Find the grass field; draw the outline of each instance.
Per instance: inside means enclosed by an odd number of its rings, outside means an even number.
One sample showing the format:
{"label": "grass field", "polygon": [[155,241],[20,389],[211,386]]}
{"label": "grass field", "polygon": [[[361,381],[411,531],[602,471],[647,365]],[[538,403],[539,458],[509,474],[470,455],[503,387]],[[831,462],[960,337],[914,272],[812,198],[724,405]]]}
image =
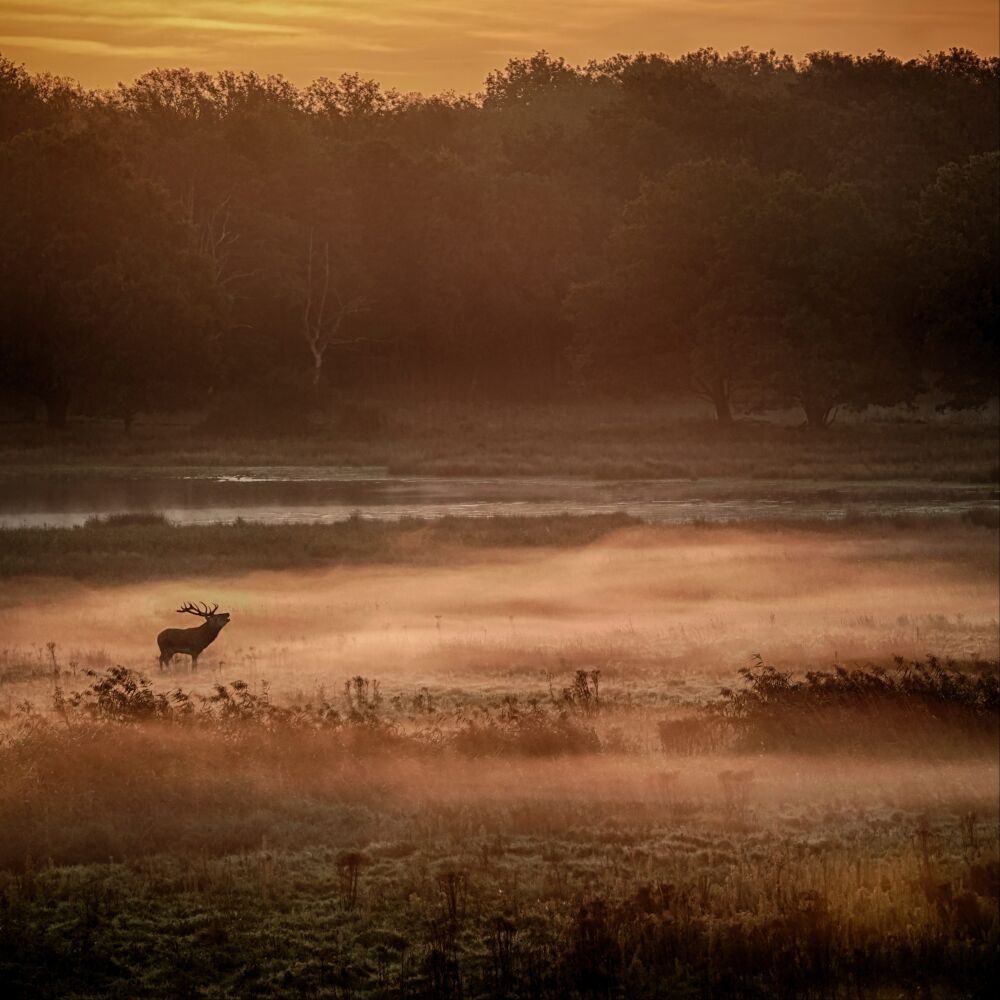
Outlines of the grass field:
{"label": "grass field", "polygon": [[565,475],[595,478],[718,478],[852,480],[934,479],[945,482],[997,482],[998,474],[996,413],[942,418],[929,412],[921,421],[901,410],[860,421],[848,414],[825,433],[810,433],[790,421],[744,420],[727,429],[696,415],[680,416],[675,405],[604,403],[498,405],[493,407],[443,404],[418,406],[401,404],[376,410],[376,418],[360,423],[321,422],[312,434],[280,437],[222,437],[199,425],[198,418],[137,424],[129,436],[117,424],[82,420],[56,434],[33,424],[0,424],[0,467],[9,475],[25,469],[93,472],[102,468],[232,468],[242,466],[381,466],[396,475]]}
{"label": "grass field", "polygon": [[[0,598],[0,977],[15,997],[89,997],[963,997],[989,995],[998,978],[997,530],[991,519],[903,519],[796,525],[651,527],[624,519],[481,520],[385,525],[177,528],[147,518],[71,530],[6,532]],[[183,657],[159,672],[153,637],[185,599],[217,600],[234,617],[193,673]],[[219,550],[214,568],[196,553]]]}

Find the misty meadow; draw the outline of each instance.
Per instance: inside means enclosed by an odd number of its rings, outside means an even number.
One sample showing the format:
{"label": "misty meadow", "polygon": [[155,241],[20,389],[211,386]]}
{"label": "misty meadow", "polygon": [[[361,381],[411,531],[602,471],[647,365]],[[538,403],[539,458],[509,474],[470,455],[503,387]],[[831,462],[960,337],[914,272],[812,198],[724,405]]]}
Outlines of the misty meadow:
{"label": "misty meadow", "polygon": [[0,59],[0,985],[14,998],[539,998],[961,998],[993,995],[1000,941],[1000,680],[997,347],[1000,268],[1000,62],[955,48],[910,59],[819,50],[799,58],[749,50],[619,55],[576,65],[543,51],[510,60],[474,94],[413,95],[353,72],[320,77],[160,67],[113,88],[93,89]]}

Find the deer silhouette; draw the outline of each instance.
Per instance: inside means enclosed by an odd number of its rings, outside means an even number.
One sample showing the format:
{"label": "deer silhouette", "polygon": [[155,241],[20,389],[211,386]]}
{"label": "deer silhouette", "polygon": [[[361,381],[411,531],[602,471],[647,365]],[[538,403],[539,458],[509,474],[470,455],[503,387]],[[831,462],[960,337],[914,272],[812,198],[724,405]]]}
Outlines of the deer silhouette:
{"label": "deer silhouette", "polygon": [[176,612],[192,614],[204,618],[204,623],[200,626],[186,629],[174,628],[164,629],[157,637],[157,643],[160,651],[159,660],[161,668],[165,668],[176,653],[183,653],[191,656],[192,668],[196,668],[199,656],[217,637],[219,633],[231,619],[229,613],[218,613],[218,604],[211,606],[186,603]]}

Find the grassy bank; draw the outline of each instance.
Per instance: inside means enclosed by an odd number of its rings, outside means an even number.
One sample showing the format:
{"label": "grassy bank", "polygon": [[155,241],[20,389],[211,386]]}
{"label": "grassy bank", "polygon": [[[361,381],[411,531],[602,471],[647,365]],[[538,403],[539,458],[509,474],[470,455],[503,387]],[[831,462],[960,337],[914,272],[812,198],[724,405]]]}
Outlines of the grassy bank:
{"label": "grassy bank", "polygon": [[595,478],[704,478],[853,480],[922,479],[957,482],[997,481],[996,421],[881,420],[836,423],[823,434],[784,424],[747,420],[727,429],[704,419],[679,419],[675,408],[665,405],[591,404],[537,405],[484,407],[445,405],[378,410],[378,418],[360,430],[351,425],[319,424],[312,434],[298,437],[219,438],[192,419],[169,423],[139,423],[128,436],[115,424],[84,420],[57,434],[35,425],[0,424],[0,469],[70,470],[91,471],[96,467],[232,468],[242,466],[381,466],[396,474],[445,475],[562,475]]}
{"label": "grassy bank", "polygon": [[156,515],[127,515],[93,520],[83,527],[0,529],[0,578],[28,575],[42,575],[100,582],[116,582],[204,574],[218,575],[249,570],[303,568],[348,564],[445,562],[460,557],[463,551],[492,548],[547,546],[567,547],[588,544],[618,529],[639,523],[626,515],[575,516],[408,519],[386,522],[355,518],[338,523],[273,525],[248,522],[177,526]]}
{"label": "grassy bank", "polygon": [[[569,548],[586,545],[624,528],[640,528],[642,522],[625,514],[419,518],[379,521],[356,517],[328,524],[265,524],[241,521],[203,525],[177,525],[156,514],[126,514],[92,519],[81,527],[0,529],[0,579],[34,575],[113,583],[204,574],[215,576],[247,571],[371,564],[443,564],[467,558],[478,550],[531,547]],[[986,545],[996,547],[997,511],[984,508],[953,516],[852,517],[844,519],[773,519],[752,524],[752,530],[763,533],[796,532],[867,536],[921,533],[930,539],[946,532],[981,534]],[[743,532],[749,528],[745,523],[692,523],[690,530]],[[648,526],[651,539],[664,529]]]}

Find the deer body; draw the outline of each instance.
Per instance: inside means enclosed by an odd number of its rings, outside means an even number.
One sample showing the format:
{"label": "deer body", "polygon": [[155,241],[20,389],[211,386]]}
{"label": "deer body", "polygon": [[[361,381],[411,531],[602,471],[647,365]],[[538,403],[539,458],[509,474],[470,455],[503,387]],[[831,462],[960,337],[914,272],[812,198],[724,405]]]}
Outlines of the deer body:
{"label": "deer body", "polygon": [[215,639],[231,618],[228,613],[217,613],[217,604],[210,611],[206,604],[202,610],[190,604],[178,609],[178,613],[191,613],[206,619],[201,626],[186,629],[174,628],[164,629],[157,637],[157,643],[160,651],[159,660],[161,667],[166,667],[176,653],[191,655],[192,667],[196,667],[199,656]]}

